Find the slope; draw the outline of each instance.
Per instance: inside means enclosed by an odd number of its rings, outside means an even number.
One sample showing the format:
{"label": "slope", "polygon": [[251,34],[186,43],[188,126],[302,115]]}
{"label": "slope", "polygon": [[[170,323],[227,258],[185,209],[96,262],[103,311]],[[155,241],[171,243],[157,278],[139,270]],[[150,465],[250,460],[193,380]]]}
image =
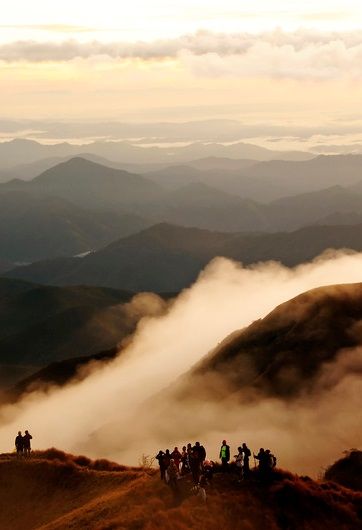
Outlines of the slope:
{"label": "slope", "polygon": [[[360,367],[362,338],[358,330],[362,317],[362,284],[347,284],[320,288],[309,291],[279,306],[264,318],[228,337],[197,366],[193,368],[185,383],[181,382],[181,393],[192,394],[194,387],[200,393],[204,392],[212,398],[215,391],[215,381],[221,394],[231,395],[236,392],[245,397],[256,392],[268,395],[291,398],[312,389],[315,382],[327,364],[337,360],[338,354],[356,351],[356,359],[354,363],[346,364],[344,374],[360,374]],[[332,375],[323,382],[319,381],[318,393],[339,382],[338,377]]]}
{"label": "slope", "polygon": [[0,358],[2,378],[0,382],[10,384],[13,378],[20,378],[53,361],[97,352],[112,347],[128,334],[133,331],[138,320],[142,315],[142,311],[129,311],[129,302],[132,297],[132,293],[101,288],[77,287],[46,287],[18,281],[0,278]]}
{"label": "slope", "polygon": [[60,256],[70,256],[79,254],[99,248],[109,243],[116,238],[128,235],[148,226],[147,221],[137,215],[114,212],[104,212],[82,209],[67,200],[58,197],[42,195],[36,196],[32,193],[20,191],[0,192],[0,258],[5,261],[22,262],[27,262]]}
{"label": "slope", "polygon": [[287,472],[279,471],[274,474],[272,483],[266,486],[253,481],[245,484],[237,484],[233,477],[219,473],[215,474],[212,488],[208,488],[208,503],[204,504],[190,494],[191,484],[187,479],[183,479],[183,501],[175,502],[169,489],[153,471],[125,467],[105,461],[91,461],[84,457],[74,457],[55,450],[49,450],[42,453],[38,452],[28,463],[5,456],[0,463],[0,525],[3,530],[37,529],[52,530],[67,528],[131,529],[142,528],[146,530],[166,529],[244,530],[284,530],[288,528],[295,530],[319,530],[327,527],[331,530],[357,530],[361,522],[360,516],[362,495],[334,484],[316,482],[306,477],[297,477]]}
{"label": "slope", "polygon": [[161,223],[131,236],[116,241],[110,245],[81,259],[71,258],[42,261],[34,263],[28,266],[18,267],[6,273],[5,277],[22,279],[46,284],[63,285],[86,284],[128,289],[134,291],[145,290],[163,292],[175,292],[191,284],[205,265],[215,256],[223,256],[248,264],[261,261],[276,260],[291,266],[310,260],[328,248],[362,250],[361,225],[345,226],[318,226],[306,227],[291,233],[257,234],[212,232],[195,228],[188,228]]}
{"label": "slope", "polygon": [[79,207],[97,209],[117,209],[124,206],[157,198],[162,194],[162,189],[155,183],[139,175],[105,166],[80,157],[76,157],[59,164],[47,170],[34,179],[28,182],[16,180],[1,184],[0,190],[10,190],[15,189],[37,194],[53,195],[71,201]]}

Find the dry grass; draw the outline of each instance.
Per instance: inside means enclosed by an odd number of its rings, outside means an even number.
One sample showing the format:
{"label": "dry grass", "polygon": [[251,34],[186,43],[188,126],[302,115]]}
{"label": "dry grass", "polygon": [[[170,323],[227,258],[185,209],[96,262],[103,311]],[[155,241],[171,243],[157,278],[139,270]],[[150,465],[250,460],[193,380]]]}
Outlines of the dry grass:
{"label": "dry grass", "polygon": [[159,530],[320,530],[324,528],[331,530],[357,530],[361,527],[362,494],[348,490],[334,483],[320,483],[307,478],[300,478],[279,470],[269,484],[262,484],[256,479],[239,484],[232,475],[215,474],[213,485],[209,487],[207,504],[202,504],[199,499],[190,495],[191,484],[186,480],[183,484],[183,500],[176,500],[168,487],[161,482],[157,473],[150,474],[139,468],[129,468],[104,460],[92,461],[85,457],[76,457],[53,449],[43,452],[36,452],[29,461],[18,461],[13,455],[0,459],[0,530],[40,529],[45,530],[82,529],[99,530],[132,529]]}

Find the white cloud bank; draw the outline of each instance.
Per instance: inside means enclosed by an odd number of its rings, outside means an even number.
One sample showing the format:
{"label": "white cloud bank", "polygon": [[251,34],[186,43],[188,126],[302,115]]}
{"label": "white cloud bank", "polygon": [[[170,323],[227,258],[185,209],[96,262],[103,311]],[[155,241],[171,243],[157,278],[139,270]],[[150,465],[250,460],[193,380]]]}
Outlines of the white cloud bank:
{"label": "white cloud bank", "polygon": [[234,34],[202,31],[172,39],[163,39],[151,41],[125,42],[80,42],[73,40],[58,42],[17,41],[0,45],[0,61],[9,62],[60,62],[92,58],[120,60],[132,59],[149,60],[180,59],[194,74],[205,76],[266,77],[298,79],[337,79],[343,77],[361,79],[362,75],[362,31],[346,32],[319,32],[300,29],[294,32],[287,32],[280,30],[257,34],[240,33]]}
{"label": "white cloud bank", "polygon": [[[91,456],[106,456],[127,464],[136,463],[142,453],[153,454],[165,445],[180,444],[198,439],[205,441],[212,457],[217,457],[218,442],[226,435],[234,447],[244,438],[256,450],[262,443],[278,451],[282,465],[303,472],[316,472],[318,465],[330,463],[341,451],[362,443],[360,396],[362,380],[344,377],[329,393],[302,406],[266,400],[251,407],[236,405],[220,411],[211,406],[205,412],[206,402],[185,410],[178,404],[171,408],[173,414],[159,417],[159,412],[146,403],[149,398],[170,385],[197,362],[230,333],[264,316],[279,304],[311,288],[330,284],[362,281],[362,254],[336,253],[291,270],[276,263],[265,263],[249,268],[222,258],[215,259],[205,270],[195,284],[180,295],[169,310],[161,316],[142,320],[134,337],[124,353],[109,364],[98,368],[83,381],[44,394],[40,392],[28,395],[19,404],[0,407],[0,452],[9,450],[19,429],[29,429],[34,438],[34,448],[46,448],[53,446],[76,453],[83,452]],[[193,419],[191,426],[181,419],[184,414]],[[205,415],[211,420],[205,423]]]}

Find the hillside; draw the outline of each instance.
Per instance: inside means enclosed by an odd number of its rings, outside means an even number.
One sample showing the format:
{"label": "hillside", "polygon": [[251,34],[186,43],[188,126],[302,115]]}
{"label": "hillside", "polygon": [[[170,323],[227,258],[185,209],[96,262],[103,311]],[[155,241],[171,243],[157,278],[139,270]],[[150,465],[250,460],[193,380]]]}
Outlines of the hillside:
{"label": "hillside", "polygon": [[84,457],[76,457],[54,450],[35,453],[30,461],[18,461],[6,455],[0,459],[0,525],[3,530],[44,529],[54,530],[68,528],[83,530],[84,528],[166,530],[221,530],[287,530],[319,530],[324,527],[333,530],[356,530],[360,528],[362,495],[332,483],[319,483],[307,477],[299,477],[287,472],[277,471],[271,484],[263,485],[254,480],[239,485],[232,475],[215,474],[212,487],[207,488],[208,501],[205,505],[196,497],[190,494],[191,484],[187,478],[182,481],[182,497],[175,501],[168,486],[161,482],[156,472],[122,466],[102,460],[93,462]]}
{"label": "hillside", "polygon": [[160,196],[162,189],[155,183],[139,175],[105,166],[80,157],[76,157],[61,163],[47,170],[34,179],[28,182],[20,181],[11,181],[0,186],[0,190],[19,190],[31,193],[56,196],[67,200],[83,208],[89,208],[98,210],[107,209],[112,210],[127,206],[126,211],[131,208],[133,203],[147,202]]}
{"label": "hillside", "polygon": [[137,291],[175,292],[191,284],[205,265],[216,256],[228,257],[246,264],[269,260],[277,260],[289,266],[293,266],[314,258],[328,248],[349,248],[358,251],[362,250],[361,225],[345,226],[324,226],[306,227],[291,233],[257,234],[211,232],[195,228],[187,228],[163,223],[114,242],[110,245],[81,259],[70,258],[42,261],[26,266],[16,268],[6,273],[6,277],[22,279],[47,284],[59,285],[90,284]]}
{"label": "hillside", "polygon": [[20,191],[0,192],[0,259],[15,262],[31,262],[37,260],[62,256],[72,256],[99,248],[120,237],[126,236],[148,226],[147,221],[136,215],[116,212],[105,212],[82,209],[67,200],[58,197],[42,195],[37,196],[32,193]]}
{"label": "hillside", "polygon": [[[180,379],[180,393],[190,395],[196,387],[197,392],[214,399],[215,395],[214,383],[217,379],[219,389],[216,397],[231,395],[235,392],[244,398],[255,393],[288,398],[296,397],[311,390],[322,369],[326,364],[336,360],[339,353],[344,351],[361,348],[362,339],[357,330],[362,317],[362,284],[348,284],[335,286],[323,287],[309,291],[279,306],[264,318],[255,322],[245,329],[235,332],[225,340],[190,372],[191,378]],[[322,383],[319,381],[318,392],[322,392],[338,383],[338,375]],[[355,364],[347,365],[345,373],[359,373],[359,364],[357,359]]]}
{"label": "hillside", "polygon": [[80,356],[94,354],[113,347],[134,330],[138,321],[143,315],[159,311],[162,306],[161,300],[154,297],[148,300],[145,295],[144,299],[130,303],[133,295],[129,292],[102,288],[78,286],[72,287],[46,287],[19,281],[0,278],[0,357],[1,375],[0,384],[4,386],[35,372],[49,363]]}

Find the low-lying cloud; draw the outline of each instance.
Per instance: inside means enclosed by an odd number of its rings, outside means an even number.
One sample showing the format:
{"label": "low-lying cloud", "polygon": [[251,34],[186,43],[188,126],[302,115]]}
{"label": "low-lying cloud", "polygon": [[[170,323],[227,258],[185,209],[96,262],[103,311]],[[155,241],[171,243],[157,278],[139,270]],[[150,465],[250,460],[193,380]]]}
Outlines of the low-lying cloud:
{"label": "low-lying cloud", "polygon": [[208,76],[265,77],[300,79],[336,79],[342,77],[362,78],[362,32],[321,32],[305,30],[290,32],[277,30],[258,34],[241,33],[235,34],[201,31],[171,39],[161,39],[152,41],[124,42],[102,42],[98,41],[82,42],[75,40],[40,42],[30,40],[7,43],[0,45],[0,61],[11,62],[23,61],[32,62],[61,62],[98,57],[116,60],[137,59],[146,61],[151,60],[178,59],[196,75]]}
{"label": "low-lying cloud", "polygon": [[149,399],[171,385],[229,334],[264,316],[281,303],[309,289],[323,285],[362,282],[362,254],[337,254],[325,255],[311,263],[289,269],[275,263],[265,263],[249,268],[222,258],[215,259],[201,274],[197,282],[181,294],[161,315],[149,316],[141,320],[132,341],[113,362],[97,367],[85,380],[73,383],[64,388],[30,394],[16,405],[3,406],[0,410],[0,452],[11,449],[14,436],[19,429],[29,429],[33,435],[35,448],[43,449],[53,446],[75,453],[84,452],[93,457],[109,457],[125,464],[136,464],[142,453],[152,454],[160,448],[200,439],[208,446],[210,457],[217,457],[219,441],[226,435],[234,450],[244,439],[254,448],[269,446],[278,453],[280,464],[298,471],[316,473],[319,466],[328,464],[343,450],[360,444],[362,435],[359,422],[361,378],[347,368],[356,364],[357,351],[336,361],[342,368],[327,366],[323,381],[335,381],[335,385],[325,384],[323,393],[295,404],[268,398],[249,405],[231,401],[221,406],[202,401],[185,404],[179,402],[169,403],[167,414],[150,405]]}

